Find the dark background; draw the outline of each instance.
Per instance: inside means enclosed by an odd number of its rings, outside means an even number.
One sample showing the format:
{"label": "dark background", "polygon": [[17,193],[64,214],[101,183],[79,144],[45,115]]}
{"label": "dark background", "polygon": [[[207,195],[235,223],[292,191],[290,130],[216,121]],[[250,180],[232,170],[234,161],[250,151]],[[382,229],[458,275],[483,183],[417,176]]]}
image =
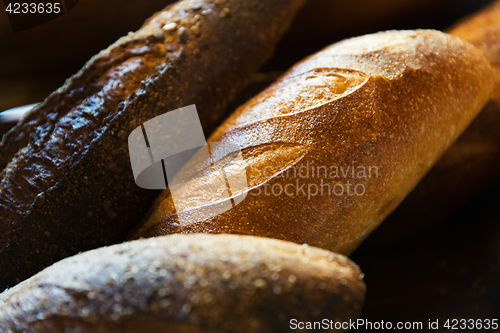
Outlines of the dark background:
{"label": "dark background", "polygon": [[[423,232],[377,250],[361,245],[351,257],[363,270],[367,287],[366,302],[361,317],[373,321],[390,321],[394,324],[399,321],[422,321],[426,325],[429,319],[434,321],[438,318],[441,325],[439,332],[448,332],[442,325],[448,319],[500,319],[500,184],[494,184],[439,224],[431,227]],[[474,332],[482,330],[458,330],[462,332]],[[376,231],[369,237],[378,237]]]}
{"label": "dark background", "polygon": [[[361,317],[373,321],[422,321],[426,325],[429,320],[440,319],[442,331],[446,331],[442,326],[446,319],[500,319],[500,188],[496,183],[445,220],[421,233],[375,249],[362,246],[351,256],[364,272],[368,290],[366,304]],[[89,58],[129,31],[137,30],[146,19],[172,1],[166,0],[80,0],[77,6],[67,13],[51,21],[24,31],[13,33],[2,4],[0,6],[0,111],[18,106],[42,101],[51,92],[63,84],[64,80],[80,69]],[[342,0],[311,0],[278,47],[275,55],[261,71],[280,73],[305,56],[341,39],[375,31],[390,29],[433,28],[443,30],[492,1],[488,0]],[[267,84],[274,74],[270,74],[246,91],[232,107],[242,102]],[[377,230],[371,237],[377,237]]]}

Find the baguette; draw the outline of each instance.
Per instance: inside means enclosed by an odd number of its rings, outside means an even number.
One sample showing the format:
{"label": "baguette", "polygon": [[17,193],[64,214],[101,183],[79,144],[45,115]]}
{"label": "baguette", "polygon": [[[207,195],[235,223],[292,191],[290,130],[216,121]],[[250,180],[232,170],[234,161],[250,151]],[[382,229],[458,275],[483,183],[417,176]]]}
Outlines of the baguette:
{"label": "baguette", "polygon": [[127,143],[128,134],[143,122],[160,114],[191,104],[197,105],[203,129],[208,134],[216,126],[227,103],[266,59],[304,0],[280,0],[271,2],[260,0],[185,0],[166,8],[149,19],[141,29],[119,40],[90,60],[85,67],[22,119],[19,124],[4,136],[0,146],[0,244],[0,288],[14,285],[61,258],[88,249],[123,240],[130,228],[158,192],[141,189],[135,184],[130,164]]}
{"label": "baguette", "polygon": [[[289,70],[273,85],[238,109],[214,133],[208,141],[220,143],[235,143],[240,146],[246,170],[248,187],[225,199],[240,203],[226,212],[198,222],[197,216],[208,207],[219,205],[217,194],[203,190],[211,184],[211,161],[199,162],[200,154],[183,168],[190,174],[197,165],[201,165],[197,181],[175,190],[176,200],[184,200],[192,205],[176,212],[171,192],[167,189],[158,197],[144,219],[130,234],[129,238],[148,237],[174,233],[192,233],[196,232],[248,234],[276,238],[320,247],[344,254],[350,254],[385,218],[397,206],[472,120],[489,98],[493,83],[491,67],[479,50],[455,37],[433,30],[391,31],[350,39],[336,44],[306,59]],[[225,151],[212,151],[212,161],[222,160]],[[225,172],[230,179],[233,168]],[[186,176],[182,169],[179,176]]]}
{"label": "baguette", "polygon": [[0,328],[2,332],[81,332],[129,333],[184,332],[246,332],[273,333],[290,331],[290,321],[294,319],[302,322],[329,319],[340,323],[356,319],[360,312],[364,298],[365,288],[359,268],[346,257],[324,250],[271,239],[234,235],[173,235],[120,244],[87,252],[62,260],[0,295]]}
{"label": "baguette", "polygon": [[500,1],[496,1],[493,5],[489,6],[473,16],[464,20],[449,30],[450,33],[472,44],[482,51],[491,64],[494,72],[494,90],[490,100],[478,116],[411,193],[402,203],[386,220],[376,235],[367,241],[367,246],[379,247],[402,240],[406,237],[415,234],[429,226],[440,221],[450,213],[482,190],[500,180],[500,112]]}

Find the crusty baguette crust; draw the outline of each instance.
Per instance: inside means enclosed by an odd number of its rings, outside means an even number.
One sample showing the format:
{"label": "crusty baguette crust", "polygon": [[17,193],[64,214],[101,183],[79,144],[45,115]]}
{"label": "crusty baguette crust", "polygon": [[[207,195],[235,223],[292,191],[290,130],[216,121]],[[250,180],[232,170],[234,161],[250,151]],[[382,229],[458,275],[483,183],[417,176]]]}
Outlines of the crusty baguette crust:
{"label": "crusty baguette crust", "polygon": [[466,130],[446,152],[427,175],[422,180],[415,189],[387,219],[377,232],[376,236],[368,240],[368,246],[383,246],[403,239],[422,230],[426,227],[441,220],[456,208],[488,186],[500,180],[500,112],[500,0],[472,16],[460,22],[449,30],[450,33],[472,44],[482,51],[485,56],[491,63],[494,75],[494,89],[490,101]]}
{"label": "crusty baguette crust", "polygon": [[0,289],[11,286],[65,256],[123,239],[128,229],[157,193],[153,191],[140,189],[134,182],[126,143],[129,133],[143,122],[155,116],[187,105],[196,104],[200,115],[204,131],[208,133],[216,126],[227,103],[269,55],[304,0],[282,0],[269,2],[260,0],[184,0],[154,15],[139,31],[121,39],[89,61],[84,68],[38,106],[28,113],[15,128],[5,135],[0,146],[0,164],[2,168],[0,191]]}
{"label": "crusty baguette crust", "polygon": [[360,312],[364,298],[365,288],[359,268],[346,257],[320,249],[272,239],[235,235],[200,235],[174,235],[130,242],[90,251],[62,260],[0,295],[0,327],[2,332],[21,332],[25,329],[33,333],[74,331],[79,332],[145,332],[254,332],[265,333],[289,332],[290,320],[309,321],[320,321],[326,318],[335,321],[347,321],[356,319]]}
{"label": "crusty baguette crust", "polygon": [[[338,43],[308,58],[291,69],[272,86],[241,107],[211,136],[210,141],[238,143],[242,147],[249,183],[250,192],[242,202],[227,212],[199,223],[179,225],[172,199],[167,190],[158,198],[143,223],[132,232],[131,237],[147,237],[170,233],[221,232],[249,234],[271,237],[322,247],[346,254],[352,252],[404,198],[471,121],[489,98],[493,81],[490,65],[479,50],[455,37],[437,31],[422,30],[418,31],[392,31],[355,38]],[[308,166],[324,166],[328,167],[363,167],[366,174],[346,174],[339,177],[310,176],[305,179],[294,172]],[[196,188],[186,188],[175,193],[190,199],[197,198],[201,207],[211,200],[207,195],[199,196]],[[311,196],[305,192],[311,183],[319,189],[326,182],[330,183],[330,192]],[[362,184],[365,191],[360,196],[347,193],[347,181],[352,185]],[[290,183],[296,190],[305,183],[305,190],[275,195],[272,188],[285,189]],[[344,187],[344,192],[335,190],[342,195],[333,195],[331,188],[337,184]],[[198,213],[195,208],[181,213],[186,215]],[[366,172],[374,167],[372,175]]]}

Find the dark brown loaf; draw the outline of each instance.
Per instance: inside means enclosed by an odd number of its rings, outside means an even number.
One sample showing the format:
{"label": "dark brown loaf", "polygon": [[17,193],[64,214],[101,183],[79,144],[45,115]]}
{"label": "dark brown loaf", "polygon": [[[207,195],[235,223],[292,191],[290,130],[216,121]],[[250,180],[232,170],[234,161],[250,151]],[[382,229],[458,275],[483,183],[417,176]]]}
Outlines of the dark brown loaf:
{"label": "dark brown loaf", "polygon": [[456,25],[448,32],[469,42],[481,50],[492,65],[495,80],[494,89],[491,99],[478,116],[422,180],[415,189],[387,219],[374,236],[369,238],[367,246],[383,246],[393,242],[401,240],[441,220],[456,208],[488,186],[500,180],[500,26],[500,0],[480,12]]}
{"label": "dark brown loaf", "polygon": [[[269,88],[242,106],[211,136],[210,141],[238,143],[242,149],[250,191],[244,200],[234,208],[222,214],[198,223],[180,225],[169,191],[165,191],[156,201],[143,222],[132,232],[131,237],[150,237],[164,234],[201,232],[250,234],[278,238],[325,248],[345,254],[352,252],[405,197],[471,121],[489,98],[493,81],[490,65],[479,50],[455,37],[433,30],[392,31],[355,38],[335,44],[297,64]],[[193,208],[182,212],[184,217],[194,216],[216,201],[203,188],[210,174],[201,173],[199,182],[175,192],[178,198],[190,200]],[[330,177],[331,168],[356,166],[356,173]],[[308,166],[327,167],[328,174],[304,177]],[[326,183],[332,185],[313,197],[305,192],[312,183],[318,189]],[[351,185],[364,185],[364,194],[353,196],[354,186],[348,195],[348,181]],[[283,193],[290,183],[295,192]],[[340,186],[344,193],[337,188],[333,194],[332,186]],[[358,167],[364,168],[365,173],[360,176]],[[212,166],[206,160],[207,171]],[[215,152],[214,159],[222,158]],[[234,192],[233,198],[242,194]]]}
{"label": "dark brown loaf", "polygon": [[15,128],[5,135],[0,146],[0,165],[2,169],[0,185],[0,289],[13,285],[63,257],[122,239],[131,225],[146,207],[156,192],[140,189],[135,185],[128,155],[127,140],[129,133],[143,122],[159,114],[192,104],[197,106],[204,131],[209,134],[220,118],[225,105],[272,52],[273,47],[288,26],[292,17],[305,0],[282,0],[269,2],[261,0],[184,0],[154,15],[138,32],[129,34],[90,60],[83,69],[23,118]]}
{"label": "dark brown loaf", "polygon": [[363,304],[365,288],[359,268],[346,257],[320,249],[271,239],[234,235],[175,235],[131,242],[86,252],[59,262],[0,295],[0,327],[2,332],[69,332],[135,332],[243,332],[275,333],[290,331],[290,320],[307,321],[329,320],[343,322],[356,319]]}

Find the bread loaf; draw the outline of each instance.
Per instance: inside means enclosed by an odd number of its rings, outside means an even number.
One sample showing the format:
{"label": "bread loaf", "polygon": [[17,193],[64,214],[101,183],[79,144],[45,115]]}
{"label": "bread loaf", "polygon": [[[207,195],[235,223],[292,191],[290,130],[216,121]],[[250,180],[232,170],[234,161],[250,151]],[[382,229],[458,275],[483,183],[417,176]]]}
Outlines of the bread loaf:
{"label": "bread loaf", "polygon": [[294,319],[300,322],[330,320],[334,322],[348,322],[359,315],[364,297],[365,288],[359,268],[346,257],[324,250],[271,239],[234,235],[174,235],[120,244],[87,252],[62,260],[0,295],[0,331],[5,332],[81,332],[129,333],[184,332],[245,332],[273,333],[290,331],[290,321]]}
{"label": "bread loaf", "polygon": [[90,60],[85,67],[22,119],[19,124],[3,137],[0,148],[0,289],[11,286],[61,258],[81,251],[124,239],[131,225],[140,215],[157,193],[153,191],[140,189],[134,182],[128,153],[127,140],[129,133],[143,122],[160,114],[196,103],[204,132],[210,133],[219,120],[227,103],[270,54],[275,44],[304,0],[280,0],[271,2],[259,0],[185,0],[166,8],[149,19],[141,29],[119,40]]}
{"label": "bread loaf", "polygon": [[450,33],[471,43],[482,51],[491,64],[494,72],[494,90],[490,101],[471,124],[402,203],[386,220],[376,235],[368,240],[369,246],[383,246],[403,239],[422,230],[432,224],[441,220],[456,208],[488,186],[493,184],[500,179],[500,128],[500,1],[497,2],[471,17],[464,20],[449,30]]}
{"label": "bread loaf", "polygon": [[[200,212],[221,204],[219,192],[204,190],[216,186],[211,166],[223,165],[224,151],[212,150],[212,160],[205,162],[200,154],[183,168],[192,174],[192,166],[201,165],[196,181],[175,191],[176,200],[190,203],[187,209],[176,211],[171,193],[167,190],[157,199],[141,224],[132,231],[130,238],[158,236],[162,234],[203,232],[247,234],[270,237],[321,247],[345,254],[351,253],[385,218],[405,197],[471,121],[488,100],[493,82],[490,65],[479,50],[455,37],[434,30],[390,31],[346,40],[329,47],[297,64],[270,87],[238,109],[214,133],[209,140],[218,143],[237,143],[241,148],[248,186],[244,191],[234,191],[227,200],[240,203],[224,213],[197,222]],[[234,169],[228,168],[224,174],[230,178]]]}

